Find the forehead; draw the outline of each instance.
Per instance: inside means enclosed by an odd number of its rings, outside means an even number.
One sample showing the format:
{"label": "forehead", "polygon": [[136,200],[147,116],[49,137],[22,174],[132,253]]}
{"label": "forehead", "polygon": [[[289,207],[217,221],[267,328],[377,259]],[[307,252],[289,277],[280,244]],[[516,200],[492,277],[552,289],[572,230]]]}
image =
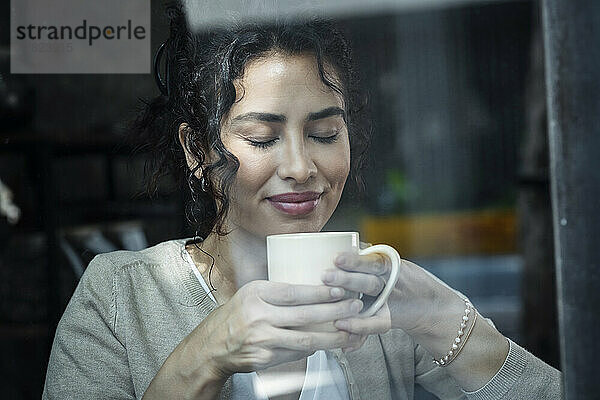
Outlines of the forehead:
{"label": "forehead", "polygon": [[231,118],[246,112],[266,112],[285,115],[290,119],[296,117],[301,118],[310,113],[329,107],[335,106],[343,108],[343,102],[340,95],[324,84],[320,78],[315,57],[311,55],[299,55],[289,56],[274,54],[250,62],[246,65],[243,77],[233,82],[236,88],[237,100],[232,107],[229,114]]}

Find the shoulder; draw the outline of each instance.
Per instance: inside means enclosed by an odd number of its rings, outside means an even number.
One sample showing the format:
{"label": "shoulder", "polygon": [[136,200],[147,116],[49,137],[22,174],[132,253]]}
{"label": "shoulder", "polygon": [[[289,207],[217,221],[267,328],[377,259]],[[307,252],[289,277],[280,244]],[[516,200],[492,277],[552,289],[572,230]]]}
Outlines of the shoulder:
{"label": "shoulder", "polygon": [[139,251],[135,251],[121,250],[97,255],[92,261],[89,266],[92,270],[101,269],[108,269],[114,272],[118,272],[130,268],[135,268],[139,265],[152,265],[163,264],[182,254],[184,239],[166,241]]}
{"label": "shoulder", "polygon": [[140,251],[117,251],[97,255],[89,264],[80,280],[63,316],[63,320],[78,319],[92,311],[108,322],[110,326],[114,328],[117,322],[118,311],[125,303],[134,306],[135,301],[150,301],[158,293],[164,293],[169,294],[180,291],[178,272],[184,266],[182,251],[185,240],[170,240]]}
{"label": "shoulder", "polygon": [[139,251],[128,251],[122,250],[97,255],[88,265],[77,287],[74,297],[82,297],[106,304],[107,308],[114,308],[119,293],[128,288],[132,291],[136,288],[146,287],[153,283],[171,286],[176,279],[177,273],[185,263],[182,252],[185,240],[169,240]]}
{"label": "shoulder", "polygon": [[110,277],[114,277],[120,274],[138,270],[144,270],[150,268],[158,268],[165,267],[183,259],[182,251],[185,239],[174,240],[166,241],[139,251],[133,251],[121,250],[108,253],[99,254],[91,261],[82,277],[82,282],[87,282],[100,280],[105,281]]}

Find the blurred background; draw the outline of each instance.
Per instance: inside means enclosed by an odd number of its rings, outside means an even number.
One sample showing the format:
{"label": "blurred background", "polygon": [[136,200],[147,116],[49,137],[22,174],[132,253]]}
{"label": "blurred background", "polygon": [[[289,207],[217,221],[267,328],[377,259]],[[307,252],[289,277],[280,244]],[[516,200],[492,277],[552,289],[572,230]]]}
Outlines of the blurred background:
{"label": "blurred background", "polygon": [[[464,1],[413,6],[339,18],[340,25],[352,45],[363,88],[369,95],[369,117],[374,130],[369,167],[365,170],[366,192],[362,195],[349,188],[326,230],[359,230],[363,241],[389,244],[471,298],[476,307],[504,333],[553,366],[560,367],[557,333],[553,237],[548,174],[547,124],[540,8],[538,1]],[[120,249],[140,249],[168,239],[193,236],[183,214],[188,195],[166,179],[155,199],[145,195],[142,184],[145,155],[133,153],[127,139],[127,125],[135,116],[141,101],[159,94],[151,75],[10,75],[10,2],[4,0],[0,12],[0,194],[4,212],[0,216],[0,391],[7,398],[40,398],[54,327],[88,262],[95,254]],[[168,35],[163,1],[152,0],[152,54]],[[424,392],[417,392],[418,400],[431,398]]]}

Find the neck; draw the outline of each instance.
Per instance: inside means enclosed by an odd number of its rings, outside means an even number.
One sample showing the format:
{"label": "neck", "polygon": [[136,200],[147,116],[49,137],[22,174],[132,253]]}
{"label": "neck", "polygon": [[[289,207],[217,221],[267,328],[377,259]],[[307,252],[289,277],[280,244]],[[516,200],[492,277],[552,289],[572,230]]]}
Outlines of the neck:
{"label": "neck", "polygon": [[267,279],[266,241],[264,237],[260,237],[238,227],[235,227],[228,235],[221,237],[213,233],[207,237],[202,246],[204,250],[212,254],[215,259],[215,266],[223,277],[231,283],[235,290],[247,283],[254,280]]}

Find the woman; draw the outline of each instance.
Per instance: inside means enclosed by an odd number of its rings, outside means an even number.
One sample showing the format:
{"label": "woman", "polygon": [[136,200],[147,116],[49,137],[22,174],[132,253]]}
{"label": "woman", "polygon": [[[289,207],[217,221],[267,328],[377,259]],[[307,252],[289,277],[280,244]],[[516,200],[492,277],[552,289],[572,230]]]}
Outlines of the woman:
{"label": "woman", "polygon": [[[205,38],[188,33],[182,11],[176,7],[171,9],[171,36],[164,50],[167,66],[166,82],[157,76],[163,95],[151,102],[136,123],[136,129],[156,149],[156,173],[185,171],[194,201],[193,214],[200,239],[169,241],[140,252],[116,252],[96,257],[86,271],[57,328],[43,398],[164,398],[379,399],[411,399],[416,382],[442,399],[470,398],[487,399],[559,398],[560,374],[503,336],[460,295],[413,263],[404,261],[398,282],[386,305],[373,318],[357,318],[363,301],[343,298],[345,289],[365,293],[365,301],[381,292],[388,269],[387,260],[373,256],[338,255],[334,268],[323,275],[323,286],[297,286],[267,282],[265,236],[270,234],[320,231],[337,206],[348,176],[358,178],[365,140],[356,121],[357,99],[352,89],[353,78],[349,52],[341,35],[325,22],[243,28],[213,32]],[[306,332],[301,326],[335,320],[336,332]]]}

